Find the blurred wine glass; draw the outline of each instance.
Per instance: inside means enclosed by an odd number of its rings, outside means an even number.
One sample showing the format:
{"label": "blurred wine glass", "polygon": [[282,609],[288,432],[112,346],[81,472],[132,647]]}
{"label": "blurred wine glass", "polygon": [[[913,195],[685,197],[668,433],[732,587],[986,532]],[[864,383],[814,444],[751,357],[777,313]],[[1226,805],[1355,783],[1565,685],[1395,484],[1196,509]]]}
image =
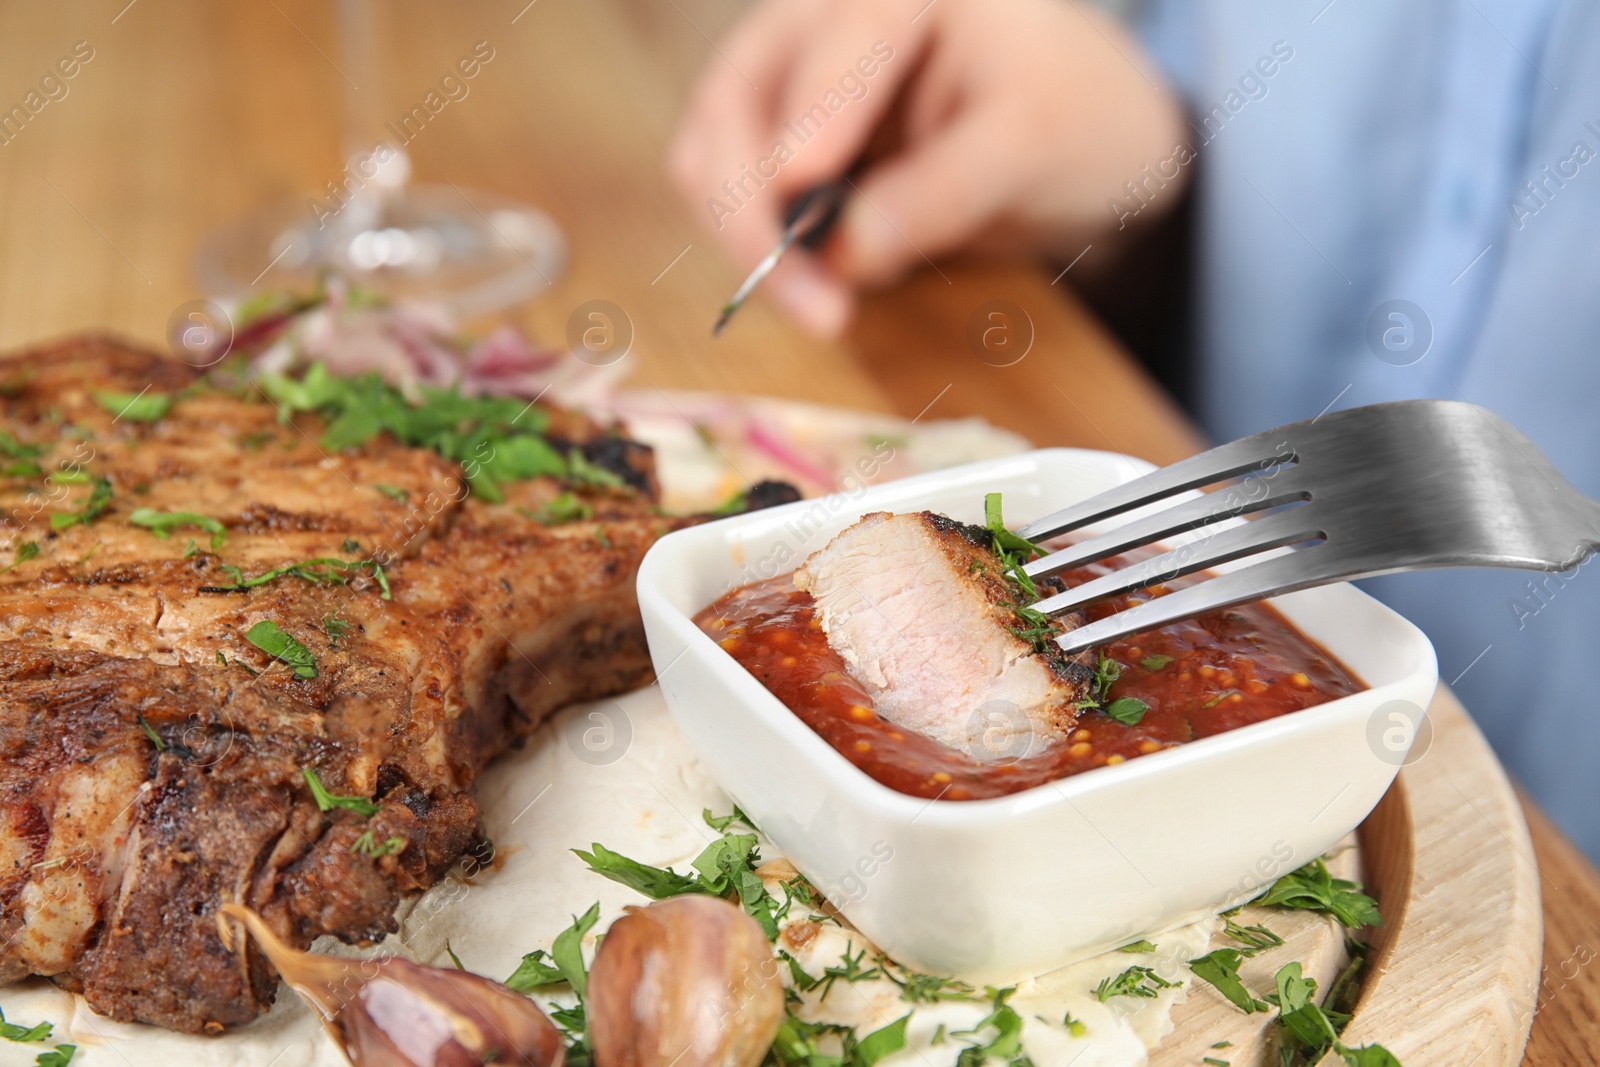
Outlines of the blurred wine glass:
{"label": "blurred wine glass", "polygon": [[378,0],[340,0],[337,5],[342,73],[346,73],[344,171],[314,197],[263,206],[220,227],[201,242],[194,264],[198,282],[213,295],[240,298],[255,288],[307,290],[329,272],[393,298],[424,299],[443,304],[458,316],[469,317],[510,307],[549,287],[565,268],[566,245],[561,230],[548,215],[523,202],[457,185],[412,185],[411,164],[402,136],[385,123],[377,35]]}

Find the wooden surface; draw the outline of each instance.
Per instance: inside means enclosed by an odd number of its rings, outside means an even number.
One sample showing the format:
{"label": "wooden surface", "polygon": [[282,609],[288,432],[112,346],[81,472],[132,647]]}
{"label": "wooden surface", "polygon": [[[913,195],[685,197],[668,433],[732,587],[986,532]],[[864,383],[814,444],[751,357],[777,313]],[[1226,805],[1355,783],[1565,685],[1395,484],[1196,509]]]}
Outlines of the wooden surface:
{"label": "wooden surface", "polygon": [[[1511,1067],[1521,1059],[1540,978],[1542,927],[1540,879],[1520,803],[1483,737],[1448,689],[1441,687],[1428,711],[1432,742],[1408,768],[1360,830],[1366,876],[1380,901],[1386,923],[1372,939],[1373,954],[1353,1020],[1343,1036],[1348,1045],[1380,1042],[1406,1064],[1479,1064],[1483,1067]],[[1530,1059],[1529,1063],[1577,1063],[1576,1059]]]}
{"label": "wooden surface", "polygon": [[[659,166],[686,85],[740,5],[710,0],[510,0],[469,5],[396,2],[383,43],[385,78],[358,88],[398,114],[414,103],[478,40],[496,49],[465,100],[450,104],[410,146],[420,181],[450,180],[542,204],[565,226],[574,254],[566,277],[518,317],[534,336],[559,341],[573,307],[597,297],[624,307],[636,327],[632,384],[772,394],[931,418],[977,412],[1042,444],[1114,447],[1163,463],[1198,448],[1199,437],[1094,322],[1042,273],[1021,267],[945,266],[870,302],[849,342],[832,346],[803,339],[758,297],[715,346],[706,337],[711,317],[739,276],[667,187]],[[0,154],[0,345],[11,346],[83,329],[109,329],[159,344],[170,312],[197,293],[188,268],[195,243],[212,227],[265,201],[309,195],[340,174],[341,109],[346,95],[330,5],[298,0],[88,2],[48,5],[0,2],[0,104],[9,110],[77,41],[88,41],[95,56]],[[1546,936],[1544,982],[1525,1063],[1543,1067],[1591,1062],[1600,1041],[1600,877],[1535,810],[1530,813],[1532,849],[1541,866]],[[1013,367],[990,366],[966,342],[966,325],[979,306],[998,297],[1026,310],[1037,336],[1026,358]],[[1465,973],[1440,984],[1438,999],[1470,995]],[[1420,1003],[1405,1022],[1420,1024],[1430,1009]]]}

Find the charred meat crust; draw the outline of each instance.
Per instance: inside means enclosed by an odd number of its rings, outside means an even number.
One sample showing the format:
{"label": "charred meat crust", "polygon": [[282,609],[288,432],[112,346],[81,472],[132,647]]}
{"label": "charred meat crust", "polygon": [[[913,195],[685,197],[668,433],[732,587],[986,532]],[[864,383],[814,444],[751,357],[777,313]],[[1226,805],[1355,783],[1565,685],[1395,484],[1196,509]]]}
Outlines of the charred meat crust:
{"label": "charred meat crust", "polygon": [[[1030,601],[1019,584],[1003,572],[993,549],[993,536],[987,528],[963,522],[932,512],[918,513],[932,530],[940,534],[955,534],[960,540],[943,536],[937,540],[953,563],[969,570],[982,581],[987,601],[998,607],[1011,609],[1013,620],[1010,625],[1021,632],[1034,625],[1015,610],[1028,606]],[[1086,686],[1095,677],[1087,652],[1065,657],[1052,642],[1034,654],[1064,683],[1077,687]],[[1050,634],[1065,633],[1083,624],[1085,617],[1080,611],[1051,620]],[[1064,590],[1065,586],[1058,577],[1035,580],[1040,599]]]}
{"label": "charred meat crust", "polygon": [[[29,542],[39,553],[0,578],[0,981],[44,973],[109,1016],[208,1034],[249,1021],[271,1005],[277,980],[256,950],[228,951],[217,934],[216,907],[226,900],[254,906],[287,941],[303,947],[324,933],[363,943],[393,932],[400,895],[433,885],[464,857],[488,853],[472,783],[489,758],[529,735],[560,705],[644,685],[652,676],[632,586],[640,558],[660,534],[687,521],[655,515],[656,481],[649,449],[575,413],[549,410],[549,436],[630,487],[592,491],[544,478],[506,485],[502,505],[467,497],[460,470],[430,451],[402,447],[385,436],[328,456],[315,445],[322,424],[306,415],[284,426],[272,406],[206,387],[190,366],[107,339],[90,337],[0,359],[0,408],[6,432],[41,473],[0,477],[7,557]],[[222,585],[224,563],[251,575],[311,558],[359,559],[382,553],[394,598],[384,601],[369,574],[345,585],[316,584],[291,575],[227,596],[197,591]],[[94,520],[53,529],[50,515],[82,507],[85,487],[48,488],[43,472],[76,468],[109,481],[111,501]],[[201,512],[224,524],[227,540],[214,551],[202,531],[181,528],[164,540],[128,521],[134,508]],[[312,652],[317,675],[299,679],[243,637],[268,618]],[[115,420],[90,390],[136,393],[146,388],[178,398],[160,421]],[[593,518],[548,527],[528,516],[563,492],[585,492]],[[310,767],[330,793],[376,798],[377,814],[316,808],[302,773]]]}

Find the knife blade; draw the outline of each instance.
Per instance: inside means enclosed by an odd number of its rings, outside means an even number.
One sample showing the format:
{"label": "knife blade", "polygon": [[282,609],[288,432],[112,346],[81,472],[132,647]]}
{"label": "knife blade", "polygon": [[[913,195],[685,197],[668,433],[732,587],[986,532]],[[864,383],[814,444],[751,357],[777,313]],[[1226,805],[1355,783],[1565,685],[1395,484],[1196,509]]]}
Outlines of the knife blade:
{"label": "knife blade", "polygon": [[839,217],[845,195],[851,187],[850,178],[845,178],[815,186],[803,193],[790,204],[784,216],[785,228],[777,244],[756,266],[722,308],[712,330],[713,337],[718,337],[749,295],[778,264],[784,255],[795,245],[810,249],[818,248]]}

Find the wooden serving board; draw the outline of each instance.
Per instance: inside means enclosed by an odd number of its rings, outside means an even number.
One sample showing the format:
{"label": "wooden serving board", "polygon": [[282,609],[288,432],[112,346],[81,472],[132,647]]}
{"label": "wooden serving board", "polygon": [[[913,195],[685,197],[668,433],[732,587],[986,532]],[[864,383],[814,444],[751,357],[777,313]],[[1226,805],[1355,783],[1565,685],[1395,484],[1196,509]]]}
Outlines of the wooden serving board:
{"label": "wooden serving board", "polygon": [[[1541,963],[1542,921],[1538,871],[1521,807],[1502,768],[1459,702],[1442,686],[1429,709],[1431,735],[1425,751],[1409,765],[1358,831],[1359,851],[1347,851],[1329,863],[1339,875],[1358,867],[1368,892],[1377,897],[1386,925],[1370,933],[1372,950],[1354,1017],[1342,1037],[1349,1046],[1380,1042],[1407,1067],[1515,1067],[1520,1064],[1532,1021]],[[1238,1067],[1276,1066],[1275,1014],[1244,1015],[1206,985],[1198,984],[1174,1011],[1174,1030],[1151,1054],[1152,1067],[1188,1067],[1210,1055]],[[1343,931],[1328,918],[1251,907],[1239,921],[1262,921],[1287,941],[1241,966],[1241,975],[1252,991],[1268,990],[1277,966],[1299,959],[1324,991],[1344,960]],[[1211,1047],[1222,1040],[1232,1043],[1222,1051]],[[1220,936],[1213,947],[1232,945]]]}

